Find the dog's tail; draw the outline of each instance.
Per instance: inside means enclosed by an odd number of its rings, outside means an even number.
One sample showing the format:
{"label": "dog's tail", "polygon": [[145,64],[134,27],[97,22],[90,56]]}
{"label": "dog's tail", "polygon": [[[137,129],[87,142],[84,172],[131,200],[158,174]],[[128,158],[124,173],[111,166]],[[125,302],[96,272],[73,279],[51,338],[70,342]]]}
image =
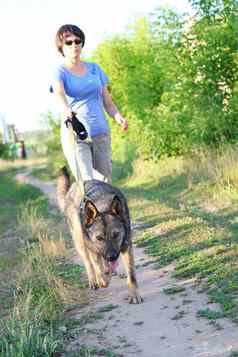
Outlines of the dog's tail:
{"label": "dog's tail", "polygon": [[57,189],[57,196],[58,204],[60,208],[61,211],[64,212],[65,206],[65,197],[69,189],[70,185],[70,179],[68,171],[66,167],[64,167],[60,169],[58,174]]}

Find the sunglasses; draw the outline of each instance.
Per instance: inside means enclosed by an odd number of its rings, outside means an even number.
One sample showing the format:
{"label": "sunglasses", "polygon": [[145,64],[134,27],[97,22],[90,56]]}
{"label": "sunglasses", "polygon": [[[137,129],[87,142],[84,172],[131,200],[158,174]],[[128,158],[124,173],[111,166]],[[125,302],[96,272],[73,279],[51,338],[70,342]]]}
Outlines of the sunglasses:
{"label": "sunglasses", "polygon": [[79,39],[75,39],[73,40],[67,40],[65,41],[65,45],[70,46],[72,46],[73,42],[75,45],[82,45],[82,41]]}

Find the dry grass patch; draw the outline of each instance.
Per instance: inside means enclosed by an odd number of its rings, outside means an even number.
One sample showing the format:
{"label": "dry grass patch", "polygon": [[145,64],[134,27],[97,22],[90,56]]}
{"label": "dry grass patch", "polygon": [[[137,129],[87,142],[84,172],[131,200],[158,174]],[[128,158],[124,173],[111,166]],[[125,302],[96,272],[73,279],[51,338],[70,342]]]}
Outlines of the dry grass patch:
{"label": "dry grass patch", "polygon": [[16,169],[18,170],[24,168],[31,168],[34,166],[36,166],[44,164],[48,161],[47,160],[46,158],[34,158],[25,160],[18,159],[13,161],[9,161],[0,159],[0,172],[3,172]]}
{"label": "dry grass patch", "polygon": [[69,257],[69,254],[68,249],[67,249],[65,240],[60,236],[58,240],[49,239],[45,234],[41,233],[38,239],[39,239],[39,246],[45,256],[46,255],[52,257]]}
{"label": "dry grass patch", "polygon": [[188,175],[189,180],[191,183],[203,180],[204,181],[208,181],[218,185],[222,188],[238,188],[238,168],[237,164],[238,160],[238,148],[235,146],[225,146],[227,147],[222,147],[216,150],[209,150],[205,148],[197,151],[190,157],[184,160],[184,168]]}

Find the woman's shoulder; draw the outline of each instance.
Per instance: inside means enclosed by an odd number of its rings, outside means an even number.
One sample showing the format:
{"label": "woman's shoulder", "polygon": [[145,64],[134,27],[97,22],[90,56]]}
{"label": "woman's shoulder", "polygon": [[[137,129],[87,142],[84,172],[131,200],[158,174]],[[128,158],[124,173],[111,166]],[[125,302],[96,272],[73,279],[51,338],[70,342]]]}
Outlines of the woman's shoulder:
{"label": "woman's shoulder", "polygon": [[55,66],[53,70],[53,80],[58,80],[62,81],[63,80],[64,82],[67,73],[66,72],[64,66],[62,64],[58,64],[60,65]]}
{"label": "woman's shoulder", "polygon": [[66,68],[65,68],[64,64],[61,63],[61,64],[56,65],[54,68],[55,71],[62,72],[66,72]]}
{"label": "woman's shoulder", "polygon": [[95,62],[91,61],[84,61],[84,62],[89,69],[91,70],[98,71],[100,70],[100,66]]}
{"label": "woman's shoulder", "polygon": [[67,70],[66,72],[66,69],[63,64],[58,64],[58,65],[54,67],[54,74],[59,74],[63,75],[66,74]]}

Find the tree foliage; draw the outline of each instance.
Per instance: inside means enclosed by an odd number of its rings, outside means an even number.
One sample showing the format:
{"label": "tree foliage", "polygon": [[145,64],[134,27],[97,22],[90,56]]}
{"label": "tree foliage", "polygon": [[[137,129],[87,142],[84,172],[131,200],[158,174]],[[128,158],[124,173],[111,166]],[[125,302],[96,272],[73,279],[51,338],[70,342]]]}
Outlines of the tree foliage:
{"label": "tree foliage", "polygon": [[189,151],[197,145],[215,145],[225,141],[235,142],[238,137],[238,125],[237,121],[238,107],[237,93],[238,89],[238,31],[237,0],[195,0],[191,2],[196,12],[195,16],[189,18],[169,10],[158,8],[149,19],[139,19],[131,32],[125,34],[106,39],[100,44],[95,53],[94,59],[103,67],[110,77],[111,90],[114,98],[120,109],[129,118],[130,124],[129,139],[137,144],[139,150],[147,156],[174,155]]}
{"label": "tree foliage", "polygon": [[47,131],[48,129],[48,137],[46,138],[46,142],[45,144],[47,148],[47,154],[53,154],[58,152],[61,151],[60,130],[60,118],[56,117],[51,111],[49,111],[43,114],[42,115],[42,123]]}

